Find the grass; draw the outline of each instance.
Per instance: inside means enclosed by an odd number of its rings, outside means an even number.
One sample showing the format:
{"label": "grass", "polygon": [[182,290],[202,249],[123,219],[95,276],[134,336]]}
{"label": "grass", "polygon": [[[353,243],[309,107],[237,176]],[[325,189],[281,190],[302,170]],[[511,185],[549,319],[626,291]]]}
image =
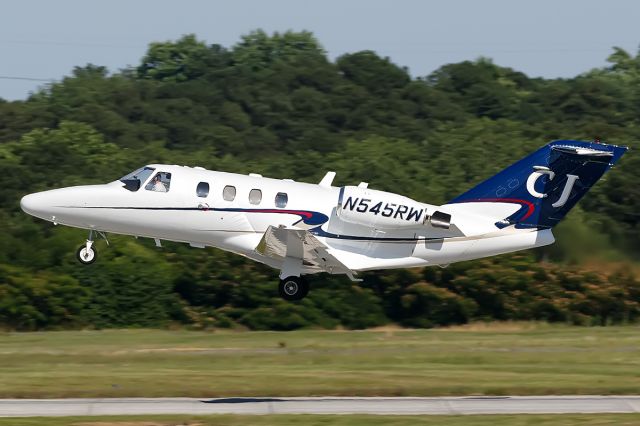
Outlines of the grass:
{"label": "grass", "polygon": [[640,389],[640,327],[583,328],[525,324],[508,324],[488,327],[474,326],[435,330],[406,330],[259,332],[215,331],[209,332],[143,330],[75,331],[0,334],[0,398],[182,396],[205,397],[228,396],[307,396],[328,395],[395,396],[538,394],[637,394]]}
{"label": "grass", "polygon": [[597,426],[609,425],[628,426],[640,424],[640,414],[599,414],[595,415],[484,415],[462,416],[393,416],[347,415],[334,416],[322,415],[280,415],[258,416],[226,415],[204,416],[109,416],[105,417],[19,418],[0,419],[0,426],[175,426],[253,426],[297,425],[314,426],[318,425],[351,426],[365,425],[370,426],[407,426],[412,425],[433,426],[437,425],[458,426],[560,426],[564,425]]}

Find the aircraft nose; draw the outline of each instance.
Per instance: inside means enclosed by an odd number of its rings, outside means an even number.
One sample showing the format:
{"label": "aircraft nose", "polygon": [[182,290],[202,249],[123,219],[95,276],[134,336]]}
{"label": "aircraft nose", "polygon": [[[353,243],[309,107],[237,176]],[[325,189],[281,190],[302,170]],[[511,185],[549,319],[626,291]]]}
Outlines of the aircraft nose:
{"label": "aircraft nose", "polygon": [[41,203],[39,202],[38,198],[38,194],[29,194],[21,198],[20,205],[21,209],[26,213],[33,215],[36,211]]}
{"label": "aircraft nose", "polygon": [[21,209],[26,213],[35,217],[56,223],[70,224],[74,226],[84,226],[87,215],[83,207],[89,199],[95,201],[111,194],[114,186],[104,185],[90,185],[88,186],[79,186],[55,189],[38,192],[26,195],[21,199],[20,204]]}
{"label": "aircraft nose", "polygon": [[47,215],[47,203],[45,199],[46,197],[41,193],[33,193],[25,196],[21,199],[20,204],[21,209],[26,213],[30,215],[42,218]]}

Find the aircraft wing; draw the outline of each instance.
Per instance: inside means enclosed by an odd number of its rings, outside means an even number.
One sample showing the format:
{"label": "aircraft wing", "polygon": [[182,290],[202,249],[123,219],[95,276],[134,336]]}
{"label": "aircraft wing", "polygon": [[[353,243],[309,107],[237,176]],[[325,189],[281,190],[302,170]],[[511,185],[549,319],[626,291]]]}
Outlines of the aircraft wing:
{"label": "aircraft wing", "polygon": [[339,274],[343,273],[352,277],[354,273],[334,256],[328,252],[328,247],[322,243],[314,236],[309,231],[301,229],[269,226],[255,250],[260,254],[274,259],[281,260],[288,256],[293,258],[302,259],[303,264],[303,268],[328,272],[334,274]]}

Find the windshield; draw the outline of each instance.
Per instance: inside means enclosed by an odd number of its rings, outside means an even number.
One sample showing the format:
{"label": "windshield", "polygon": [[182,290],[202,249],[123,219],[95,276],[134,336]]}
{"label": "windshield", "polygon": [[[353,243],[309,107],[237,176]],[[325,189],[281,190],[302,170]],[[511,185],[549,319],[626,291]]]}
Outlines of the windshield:
{"label": "windshield", "polygon": [[150,167],[143,167],[122,177],[123,178],[118,179],[125,184],[124,187],[129,190],[134,192],[138,190],[142,184],[144,182],[148,179],[155,169]]}

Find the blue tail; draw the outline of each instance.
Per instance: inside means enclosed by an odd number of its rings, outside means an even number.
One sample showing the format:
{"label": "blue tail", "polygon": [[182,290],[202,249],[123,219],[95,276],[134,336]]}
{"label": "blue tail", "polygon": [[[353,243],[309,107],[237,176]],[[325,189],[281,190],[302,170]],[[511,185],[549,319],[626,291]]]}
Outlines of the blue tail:
{"label": "blue tail", "polygon": [[571,140],[561,140],[552,142],[512,165],[470,190],[455,198],[448,203],[488,202],[493,203],[511,203],[520,204],[521,208],[495,225],[501,226],[516,225],[520,227],[544,227],[549,228],[555,226],[597,181],[600,177],[618,161],[628,148],[619,146]]}

